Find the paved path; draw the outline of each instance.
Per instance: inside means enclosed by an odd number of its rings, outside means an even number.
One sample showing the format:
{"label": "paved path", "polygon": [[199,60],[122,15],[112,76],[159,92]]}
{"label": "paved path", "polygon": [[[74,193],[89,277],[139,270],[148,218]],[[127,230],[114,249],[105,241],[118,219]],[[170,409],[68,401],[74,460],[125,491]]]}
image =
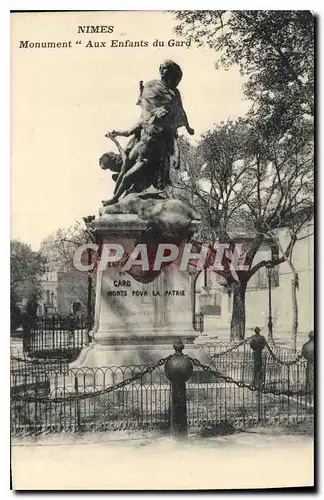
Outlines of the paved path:
{"label": "paved path", "polygon": [[180,489],[223,489],[313,486],[313,439],[307,436],[294,436],[246,433],[203,440],[193,437],[181,444],[169,438],[153,438],[145,439],[139,434],[137,439],[126,433],[88,434],[81,437],[56,435],[35,441],[14,441],[12,449],[13,489],[153,489],[157,490]]}

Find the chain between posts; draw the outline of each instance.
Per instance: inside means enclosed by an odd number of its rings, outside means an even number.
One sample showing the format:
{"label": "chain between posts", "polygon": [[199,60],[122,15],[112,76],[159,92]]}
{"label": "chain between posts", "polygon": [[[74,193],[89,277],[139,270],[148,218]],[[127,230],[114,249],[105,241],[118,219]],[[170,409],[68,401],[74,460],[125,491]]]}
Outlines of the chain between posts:
{"label": "chain between posts", "polygon": [[[247,343],[251,340],[252,336],[251,336],[234,344],[225,350],[222,351],[216,354],[214,354],[210,357],[213,359],[216,359],[222,356],[231,352],[241,346]],[[206,346],[209,344],[205,344]]]}
{"label": "chain between posts", "polygon": [[[211,355],[211,358],[214,360],[231,352],[241,346],[249,343],[249,341],[254,337],[252,336],[251,336],[234,344],[227,349],[215,354]],[[280,364],[286,366],[290,366],[295,364],[303,358],[302,354],[297,355],[297,356],[294,360],[288,361],[284,361],[279,358],[272,350],[270,345],[266,342],[265,346],[273,359]],[[201,347],[208,346],[208,344],[205,344]]]}
{"label": "chain between posts", "polygon": [[224,375],[220,372],[211,368],[210,366],[202,364],[198,359],[189,357],[189,358],[195,366],[202,368],[206,372],[212,373],[215,377],[223,380],[226,382],[233,383],[241,388],[246,388],[252,391],[257,391],[261,392],[265,394],[284,395],[289,396],[303,396],[310,395],[311,391],[300,390],[296,391],[286,390],[288,391],[282,391],[278,389],[267,389],[264,385],[264,383],[258,384],[248,384],[242,381],[235,381],[232,377]]}
{"label": "chain between posts", "polygon": [[114,391],[124,387],[134,381],[141,378],[145,375],[152,373],[157,367],[164,365],[171,356],[171,355],[165,358],[161,358],[155,365],[150,366],[142,372],[134,375],[112,386],[110,386],[105,389],[100,390],[89,393],[85,393],[71,396],[63,397],[50,398],[46,397],[38,397],[36,398],[31,396],[25,395],[12,394],[12,399],[17,400],[29,402],[50,403],[65,403],[71,401],[81,400],[102,395],[107,394]]}
{"label": "chain between posts", "polygon": [[303,355],[302,354],[298,354],[294,360],[289,361],[285,361],[281,360],[278,357],[272,350],[268,343],[266,343],[265,346],[267,349],[272,358],[278,363],[285,366],[291,366],[295,364],[302,359],[303,359]]}
{"label": "chain between posts", "polygon": [[[151,373],[159,366],[163,366],[172,355],[165,358],[161,358],[156,364],[149,367],[145,370],[115,385],[102,390],[69,397],[45,398],[34,398],[31,396],[21,396],[17,394],[12,395],[13,399],[31,402],[65,402],[85,399],[89,397],[93,397],[109,393],[115,390],[122,388],[147,374]],[[252,391],[259,391],[266,394],[283,395],[306,395],[311,393],[303,390],[296,391],[283,391],[276,389],[266,389],[262,383],[258,385],[252,384],[248,384],[242,381],[235,381],[232,377],[224,375],[217,370],[213,370],[210,366],[204,365],[198,360],[194,358],[190,358],[194,365],[200,367],[205,371],[212,373],[215,377],[234,384],[242,388],[247,388]],[[227,349],[211,356],[213,360],[229,353],[241,346],[249,343],[253,336],[251,336],[234,344]],[[268,343],[266,342],[265,346],[273,359],[281,365],[290,366],[295,364],[303,358],[301,353],[293,361],[283,361],[275,355]],[[36,365],[47,365],[47,361],[32,360],[11,356],[11,360]],[[61,360],[53,360],[54,363]]]}

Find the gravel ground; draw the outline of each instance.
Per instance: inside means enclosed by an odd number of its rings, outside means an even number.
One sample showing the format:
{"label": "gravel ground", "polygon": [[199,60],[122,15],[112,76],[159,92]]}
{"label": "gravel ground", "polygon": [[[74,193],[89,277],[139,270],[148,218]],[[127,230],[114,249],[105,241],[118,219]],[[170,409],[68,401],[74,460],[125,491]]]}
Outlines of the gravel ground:
{"label": "gravel ground", "polygon": [[43,436],[39,438],[14,440],[12,447],[12,467],[13,489],[18,490],[39,490],[54,489],[72,490],[85,489],[100,490],[111,489],[115,490],[144,489],[162,490],[183,489],[226,489],[312,486],[314,481],[313,448],[313,440],[310,436],[288,435],[263,429],[255,429],[251,432],[206,439],[190,436],[186,442],[175,441],[171,438],[137,433],[118,432],[97,434]]}

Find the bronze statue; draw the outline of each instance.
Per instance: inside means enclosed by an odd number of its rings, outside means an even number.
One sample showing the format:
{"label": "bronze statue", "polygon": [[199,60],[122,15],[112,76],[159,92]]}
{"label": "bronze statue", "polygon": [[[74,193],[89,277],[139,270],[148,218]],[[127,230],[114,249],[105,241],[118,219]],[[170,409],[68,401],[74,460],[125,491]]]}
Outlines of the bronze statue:
{"label": "bronze statue", "polygon": [[[112,153],[107,153],[100,158],[100,167],[115,172],[113,178],[116,182],[113,196],[110,200],[103,202],[104,206],[116,203],[122,194],[133,192],[141,192],[151,186],[159,190],[164,190],[166,186],[171,184],[169,172],[172,164],[175,168],[179,168],[179,150],[177,142],[178,135],[177,131],[179,127],[185,126],[190,135],[194,135],[194,130],[190,127],[187,116],[183,108],[180,93],[177,87],[182,78],[182,72],[180,66],[170,60],[162,62],[159,68],[161,79],[148,82],[144,85],[140,81],[140,95],[137,103],[142,107],[141,118],[135,126],[125,131],[113,130],[105,135],[114,141],[119,151],[119,156]],[[132,137],[124,150],[116,139],[117,136]]]}

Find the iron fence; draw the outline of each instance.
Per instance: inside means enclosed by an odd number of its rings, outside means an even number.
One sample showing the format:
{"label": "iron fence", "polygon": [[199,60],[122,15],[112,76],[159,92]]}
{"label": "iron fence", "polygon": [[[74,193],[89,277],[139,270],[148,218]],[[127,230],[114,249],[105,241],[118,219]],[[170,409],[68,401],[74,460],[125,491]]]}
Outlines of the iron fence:
{"label": "iron fence", "polygon": [[[306,381],[307,361],[301,357],[302,356],[291,349],[266,345],[262,352],[262,381],[266,387],[278,387],[284,390],[288,385],[292,385],[296,387],[305,385]],[[255,362],[254,353],[247,341],[243,340],[234,346],[228,343],[207,343],[202,345],[202,349],[209,354],[212,365],[225,375],[228,375],[238,381],[245,381],[251,383],[255,376]]]}
{"label": "iron fence", "polygon": [[[60,360],[33,360],[12,355],[12,370],[11,429],[13,434],[36,434],[41,432],[80,431],[101,431],[123,429],[168,429],[170,425],[170,385],[163,368],[166,358],[151,366],[136,366],[69,369],[68,365]],[[204,365],[196,359],[192,359],[195,369],[187,385],[187,420],[189,429],[203,429],[225,422],[236,428],[243,428],[257,424],[280,423],[287,424],[312,421],[314,410],[313,387],[308,376],[314,367],[299,355],[288,353],[280,348],[273,350],[268,345],[262,354],[261,377],[256,381],[256,362],[249,344],[246,340],[234,346],[212,345],[210,363]]]}
{"label": "iron fence", "polygon": [[75,359],[83,347],[89,344],[89,334],[93,325],[93,318],[82,316],[71,316],[38,317],[34,319],[29,328],[24,334],[24,351],[34,357],[51,357],[55,358],[64,357],[70,360]]}
{"label": "iron fence", "polygon": [[49,375],[52,371],[63,374],[68,372],[68,360],[63,358],[40,360],[30,359],[26,354],[18,349],[11,349],[10,370],[10,374],[11,392],[17,392],[30,390],[34,387],[38,388],[44,386],[48,386]]}

